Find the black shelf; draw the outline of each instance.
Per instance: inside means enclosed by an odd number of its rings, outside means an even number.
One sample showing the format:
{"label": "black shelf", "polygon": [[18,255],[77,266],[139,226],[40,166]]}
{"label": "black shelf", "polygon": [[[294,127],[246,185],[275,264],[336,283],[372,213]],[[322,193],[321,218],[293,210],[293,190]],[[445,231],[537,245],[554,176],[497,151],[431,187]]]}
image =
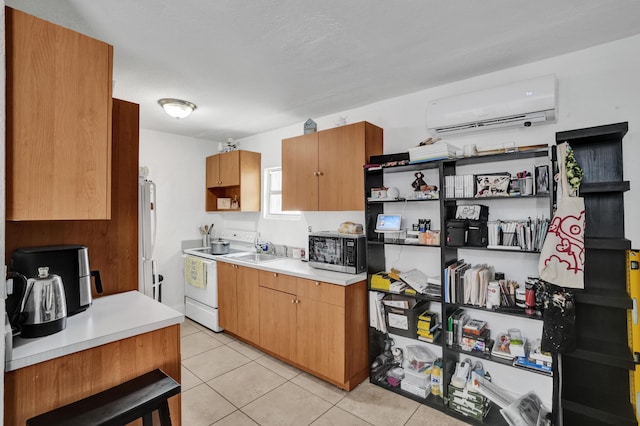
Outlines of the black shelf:
{"label": "black shelf", "polygon": [[396,199],[368,199],[367,202],[369,204],[395,203],[416,202],[420,202],[437,201],[441,200],[438,198],[415,199],[400,198]]}
{"label": "black shelf", "polygon": [[[369,194],[372,189],[384,186],[387,173],[409,173],[422,170],[429,170],[431,174],[437,173],[439,178],[438,186],[440,190],[439,199],[411,200],[378,200],[365,198],[365,212],[367,219],[367,243],[368,269],[369,276],[385,269],[387,261],[385,251],[385,246],[400,246],[427,247],[439,249],[439,253],[432,251],[423,252],[430,257],[432,253],[439,257],[441,269],[460,256],[460,250],[471,250],[502,253],[523,253],[539,255],[539,251],[514,250],[506,248],[466,247],[446,247],[445,233],[446,219],[454,214],[456,205],[475,203],[493,203],[493,200],[534,200],[522,203],[524,210],[535,204],[537,210],[542,209],[542,203],[549,203],[549,214],[552,210],[554,202],[554,193],[539,194],[528,196],[465,198],[457,198],[445,199],[443,191],[445,176],[454,175],[458,166],[540,158],[553,163],[555,159],[555,148],[544,145],[530,150],[454,159],[446,159],[417,163],[398,165],[364,170],[365,192]],[[439,227],[437,222],[434,227],[441,229],[441,245],[425,245],[405,243],[404,238],[387,238],[394,236],[387,234],[376,234],[374,230],[376,216],[400,203],[417,202],[423,201],[439,201]],[[416,344],[442,346],[443,370],[442,381],[446,396],[448,385],[454,371],[455,361],[466,356],[473,357],[520,370],[523,377],[530,373],[552,378],[544,372],[514,367],[512,361],[489,355],[485,356],[446,346],[445,326],[438,339],[433,343],[420,340],[417,336],[409,337],[403,336]],[[417,301],[427,301],[441,304],[440,315],[443,324],[446,324],[447,314],[458,307],[464,309],[489,312],[501,316],[500,320],[507,324],[515,318],[540,321],[542,316],[536,314],[530,315],[520,308],[509,308],[487,309],[483,307],[443,302],[444,292],[440,298],[406,292],[394,293],[373,288],[369,284],[369,291],[376,291],[389,294],[399,294],[413,298]],[[480,422],[450,409],[432,395],[425,400],[400,389],[372,380],[372,383],[426,405],[434,406],[450,416],[471,424],[507,425],[498,407],[493,405],[484,421]],[[381,351],[381,333],[370,328],[369,354],[372,362]],[[412,211],[430,208],[430,205],[411,204]],[[511,258],[507,255],[502,258],[508,262]],[[395,337],[396,333],[390,332],[391,337]]]}
{"label": "black shelf", "polygon": [[441,303],[442,302],[440,297],[435,297],[422,294],[418,293],[408,293],[404,291],[400,293],[393,292],[381,289],[373,288],[369,284],[368,291],[375,291],[387,294],[393,294],[410,297],[414,298],[421,301],[425,301]]}
{"label": "black shelf", "polygon": [[566,131],[556,133],[556,141],[561,142],[568,141],[572,147],[575,144],[579,144],[600,143],[608,139],[613,140],[621,140],[628,131],[628,123],[626,122],[612,124],[574,130]]}
{"label": "black shelf", "polygon": [[606,341],[590,338],[586,338],[577,336],[577,347],[575,351],[564,354],[565,357],[572,358],[576,358],[613,367],[629,370],[634,370],[636,365],[633,360],[629,347],[625,344],[614,343]]}
{"label": "black shelf", "polygon": [[535,150],[511,152],[499,154],[483,155],[447,160],[440,160],[446,163],[454,163],[457,165],[478,164],[491,162],[508,161],[512,161],[514,160],[549,156],[549,152],[548,148],[543,148]]}
{"label": "black shelf", "polygon": [[[607,424],[619,426],[636,426],[637,424],[633,411],[629,403],[612,400],[610,395],[606,393],[596,393],[588,392],[584,395],[581,395],[581,402],[573,401],[569,399],[562,399],[563,410],[571,413],[564,414],[567,418],[572,412],[580,417],[584,417],[598,420],[600,422]],[[594,407],[602,407],[603,405],[608,406],[611,411],[605,411]],[[579,424],[574,422],[573,424]]]}
{"label": "black shelf", "polygon": [[542,320],[542,316],[537,313],[531,314],[527,314],[523,308],[513,307],[498,307],[494,309],[490,309],[480,306],[457,303],[453,303],[447,302],[445,307],[454,309],[458,308],[478,310],[481,311],[523,318],[534,320]]}
{"label": "black shelf", "polygon": [[579,194],[581,195],[599,193],[606,193],[625,192],[630,190],[630,181],[614,181],[612,182],[606,182],[586,183],[582,183],[579,189]]}
{"label": "black shelf", "polygon": [[475,201],[479,202],[485,200],[514,200],[531,199],[542,198],[546,199],[551,197],[551,194],[547,193],[542,193],[540,194],[527,195],[501,196],[475,197],[463,197],[445,198],[446,201]]}
{"label": "black shelf", "polygon": [[631,250],[631,241],[627,239],[623,238],[608,238],[586,237],[585,240],[585,249],[608,250]]}
{"label": "black shelf", "polygon": [[526,369],[514,366],[514,361],[494,356],[489,353],[482,352],[478,351],[465,351],[460,348],[455,346],[451,346],[447,345],[446,348],[449,351],[455,352],[466,356],[470,356],[476,358],[492,362],[506,366],[508,366],[520,371],[529,372],[547,377],[552,378],[551,374],[547,372],[543,372],[530,369]]}
{"label": "black shelf", "polygon": [[574,296],[576,303],[623,309],[633,309],[633,304],[631,298],[626,293],[616,294],[610,291],[603,291],[605,290],[596,291],[592,290],[587,292],[587,291],[576,289],[574,292]]}
{"label": "black shelf", "polygon": [[502,416],[499,411],[499,407],[494,406],[495,404],[491,403],[491,406],[483,422],[476,421],[475,419],[463,415],[451,409],[445,405],[443,399],[432,394],[428,395],[426,399],[420,397],[409,392],[404,391],[399,387],[394,387],[386,383],[370,379],[371,383],[379,386],[387,390],[438,410],[450,416],[473,425],[487,425],[504,426],[508,425]]}
{"label": "black shelf", "polygon": [[471,250],[492,251],[497,252],[520,253],[525,253],[540,254],[540,251],[518,250],[508,249],[494,248],[482,247],[460,246],[462,247],[445,246],[445,248],[455,249],[462,250]]}
{"label": "black shelf", "polygon": [[370,382],[386,389],[393,392],[411,399],[434,408],[440,411],[444,411],[448,408],[444,405],[443,398],[438,397],[434,396],[431,392],[426,399],[419,396],[403,390],[399,386],[395,387],[385,382],[377,381],[373,379],[370,379]]}
{"label": "black shelf", "polygon": [[387,172],[385,173],[392,173],[407,172],[424,170],[435,169],[439,168],[440,164],[442,160],[434,160],[432,161],[416,163],[410,163],[387,167],[381,166],[381,168],[369,168],[365,169],[367,174]]}
{"label": "black shelf", "polygon": [[423,247],[440,248],[440,245],[428,245],[424,244],[406,243],[404,242],[404,238],[399,238],[396,240],[392,239],[376,240],[367,240],[367,243],[374,245],[395,245],[404,246],[419,247]]}

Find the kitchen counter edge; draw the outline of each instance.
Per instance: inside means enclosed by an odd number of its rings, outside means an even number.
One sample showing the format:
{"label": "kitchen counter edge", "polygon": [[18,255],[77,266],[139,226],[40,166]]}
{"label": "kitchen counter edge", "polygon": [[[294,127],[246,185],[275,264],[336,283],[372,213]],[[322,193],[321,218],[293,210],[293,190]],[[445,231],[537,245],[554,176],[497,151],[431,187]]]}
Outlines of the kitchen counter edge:
{"label": "kitchen counter edge", "polygon": [[286,258],[258,263],[244,261],[229,257],[221,256],[216,258],[216,261],[220,261],[261,270],[280,273],[301,278],[320,281],[338,285],[346,286],[360,282],[367,279],[366,273],[358,274],[350,274],[314,268],[308,265],[309,264],[298,259]]}
{"label": "kitchen counter edge", "polygon": [[137,291],[131,291],[101,297],[94,299],[92,305],[85,311],[68,318],[66,328],[54,334],[38,338],[22,338],[18,336],[14,338],[10,356],[5,363],[5,371],[11,371],[70,354],[182,323],[185,319],[183,314]]}

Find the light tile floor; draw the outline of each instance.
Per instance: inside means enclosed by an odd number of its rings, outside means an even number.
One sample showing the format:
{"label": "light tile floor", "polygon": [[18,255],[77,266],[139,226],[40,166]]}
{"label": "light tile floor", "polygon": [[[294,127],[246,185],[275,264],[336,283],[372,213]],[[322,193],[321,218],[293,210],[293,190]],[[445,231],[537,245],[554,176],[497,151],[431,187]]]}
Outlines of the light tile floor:
{"label": "light tile floor", "polygon": [[182,377],[182,422],[183,426],[302,425],[326,426],[343,425],[402,425],[413,426],[430,425],[455,426],[463,423],[440,412],[364,381],[351,392],[346,392],[276,359],[223,333],[216,333],[188,319],[181,325]]}

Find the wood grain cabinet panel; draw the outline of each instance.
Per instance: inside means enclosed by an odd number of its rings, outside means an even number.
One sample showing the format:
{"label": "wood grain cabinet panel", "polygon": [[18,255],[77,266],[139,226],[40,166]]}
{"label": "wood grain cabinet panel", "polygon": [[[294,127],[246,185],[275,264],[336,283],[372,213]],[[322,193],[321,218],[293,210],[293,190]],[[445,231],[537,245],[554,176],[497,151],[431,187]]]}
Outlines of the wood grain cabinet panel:
{"label": "wood grain cabinet panel", "polygon": [[299,296],[297,305],[296,356],[296,361],[313,371],[335,382],[342,383],[346,381],[345,369],[346,365],[345,318],[345,311],[344,307]]}
{"label": "wood grain cabinet panel", "polygon": [[296,346],[296,296],[292,294],[264,287],[260,287],[260,332],[259,343],[261,347],[286,359],[297,362],[296,354],[295,350]]}
{"label": "wood grain cabinet panel", "polygon": [[19,11],[6,7],[7,110],[7,220],[66,220],[111,219],[111,154],[112,74],[113,49],[110,45]]}
{"label": "wood grain cabinet panel", "polygon": [[259,344],[259,307],[258,274],[257,269],[240,266],[223,262],[217,262],[218,284],[218,310],[220,327],[254,344]]}
{"label": "wood grain cabinet panel", "polygon": [[217,262],[218,290],[218,311],[220,327],[231,333],[238,334],[238,325],[237,294],[235,265],[223,262]]}
{"label": "wood grain cabinet panel", "polygon": [[282,140],[282,197],[283,210],[320,211],[337,211],[364,210],[364,181],[362,173],[362,166],[367,163],[372,155],[381,155],[383,151],[383,129],[366,122],[352,124]]}
{"label": "wood grain cabinet panel", "polygon": [[[57,358],[5,373],[5,401],[4,424],[8,426],[24,425],[27,419],[102,391],[159,368],[179,383],[181,382],[180,333],[179,324]],[[181,425],[181,393],[169,399],[172,424],[177,426]],[[138,425],[143,423],[139,420],[133,423]]]}
{"label": "wood grain cabinet panel", "polygon": [[[261,191],[261,153],[240,150],[236,150],[211,156],[206,158],[206,211],[260,211]],[[239,203],[238,208],[218,208],[218,198],[238,199]]]}

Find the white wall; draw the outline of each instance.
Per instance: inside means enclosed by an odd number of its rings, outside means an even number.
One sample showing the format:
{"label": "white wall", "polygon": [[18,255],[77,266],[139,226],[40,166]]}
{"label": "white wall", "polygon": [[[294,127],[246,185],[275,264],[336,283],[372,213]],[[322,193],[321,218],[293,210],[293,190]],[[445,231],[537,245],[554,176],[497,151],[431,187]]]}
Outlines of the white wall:
{"label": "white wall", "polygon": [[156,183],[158,232],[154,257],[158,263],[158,272],[164,277],[162,295],[164,303],[184,312],[183,274],[181,241],[201,238],[198,228],[206,224],[214,224],[214,229],[220,229],[222,221],[221,215],[205,213],[205,157],[217,152],[217,144],[207,141],[156,132],[142,129],[140,133],[140,166],[147,166],[151,172],[149,178]]}

